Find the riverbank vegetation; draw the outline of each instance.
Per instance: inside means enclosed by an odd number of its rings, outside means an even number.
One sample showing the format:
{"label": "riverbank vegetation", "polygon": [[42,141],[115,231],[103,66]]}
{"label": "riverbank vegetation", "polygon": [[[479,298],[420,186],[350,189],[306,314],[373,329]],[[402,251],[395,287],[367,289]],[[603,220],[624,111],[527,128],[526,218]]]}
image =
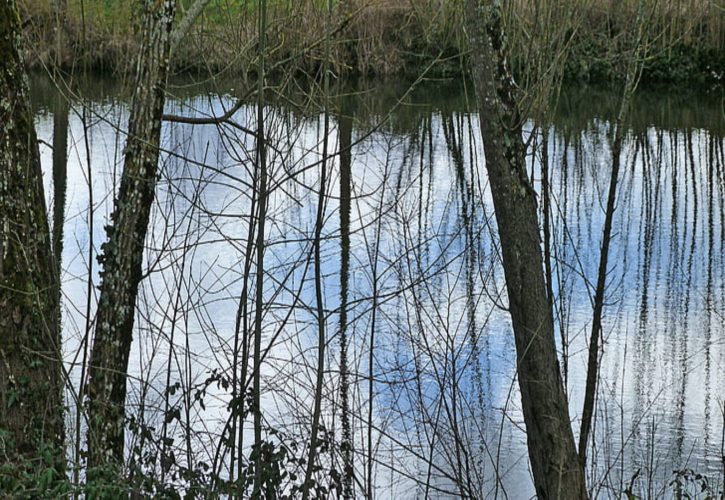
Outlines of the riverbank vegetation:
{"label": "riverbank vegetation", "polygon": [[[553,18],[544,17],[540,2],[533,0],[514,0],[505,3],[504,20],[511,48],[511,65],[517,78],[525,78],[531,51],[547,37],[536,36],[536,32],[557,25],[559,16],[567,12],[577,12],[576,23],[567,35],[569,47],[563,78],[574,81],[603,82],[623,80],[622,65],[634,35],[626,29],[640,8],[652,13],[647,25],[651,42],[643,69],[642,82],[658,84],[721,83],[725,77],[725,14],[721,5],[707,0],[634,0],[614,1],[568,0],[560,2]],[[468,58],[461,10],[453,0],[353,0],[335,3],[335,22],[337,34],[331,48],[331,57],[336,73],[355,76],[414,75],[435,60],[431,75],[448,76],[461,74]],[[134,60],[127,55],[138,52],[138,38],[134,36],[133,2],[106,0],[99,2],[68,0],[66,18],[61,22],[56,18],[53,0],[20,0],[24,28],[31,52],[26,59],[33,68],[47,66],[60,49],[63,67],[82,65],[106,72],[125,74],[131,70]],[[245,0],[210,0],[184,41],[174,53],[175,71],[248,73],[255,66],[257,2]],[[300,2],[278,0],[269,3],[268,64],[273,71],[308,73],[318,69],[323,59],[322,35],[328,31],[325,2],[314,0]],[[58,48],[55,35],[57,29],[63,30],[66,44]],[[184,0],[180,5],[179,21],[194,1]]]}

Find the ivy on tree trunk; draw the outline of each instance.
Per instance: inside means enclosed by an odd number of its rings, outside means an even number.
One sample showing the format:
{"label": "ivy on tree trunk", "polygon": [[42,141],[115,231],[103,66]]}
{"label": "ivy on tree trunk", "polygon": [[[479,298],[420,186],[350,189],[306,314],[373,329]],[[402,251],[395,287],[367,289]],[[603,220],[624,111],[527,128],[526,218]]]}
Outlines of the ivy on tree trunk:
{"label": "ivy on tree trunk", "polygon": [[108,238],[103,247],[100,295],[90,365],[88,391],[89,406],[88,463],[89,469],[109,464],[119,465],[123,460],[126,380],[138,287],[142,274],[142,256],[156,184],[161,124],[168,71],[172,28],[176,5],[174,0],[140,0],[142,17],[142,43],[137,62],[137,71],[121,183],[107,231]]}

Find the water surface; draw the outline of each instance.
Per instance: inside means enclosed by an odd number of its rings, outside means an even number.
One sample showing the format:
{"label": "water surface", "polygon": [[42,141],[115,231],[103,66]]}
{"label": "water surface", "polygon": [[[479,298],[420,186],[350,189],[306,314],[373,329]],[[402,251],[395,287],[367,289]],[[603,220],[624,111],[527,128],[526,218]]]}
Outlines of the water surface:
{"label": "water surface", "polygon": [[[310,100],[293,91],[265,108],[269,138],[270,192],[264,265],[263,392],[265,432],[274,443],[298,441],[297,455],[306,455],[314,387],[319,321],[325,325],[326,351],[323,420],[331,444],[341,440],[340,341],[344,335],[348,348],[349,393],[357,494],[366,483],[370,456],[377,498],[461,497],[460,484],[479,498],[524,498],[533,494],[498,241],[476,115],[464,85],[433,81],[409,93],[402,85],[379,82],[341,91],[327,103],[330,114],[327,132],[320,99]],[[725,311],[724,246],[725,168],[721,95],[639,92],[627,122],[604,314],[602,369],[588,478],[596,497],[615,497],[628,487],[645,496],[672,495],[673,470],[688,468],[707,475],[716,490],[722,478]],[[255,219],[257,170],[254,137],[232,125],[193,125],[165,122],[156,202],[149,232],[129,372],[128,415],[175,440],[167,445],[127,437],[138,461],[147,449],[175,455],[176,464],[229,477],[232,460],[227,440],[235,426],[228,404],[232,395],[243,392],[241,380],[254,314],[254,255],[247,239]],[[619,108],[618,92],[591,88],[566,88],[551,127],[526,123],[531,146],[530,171],[540,194],[543,157],[547,160],[552,200],[551,259],[557,341],[576,435],[579,427],[592,308],[611,165],[612,121]],[[80,89],[86,100],[72,97],[67,121],[68,159],[63,230],[64,356],[71,375],[69,429],[76,429],[73,396],[79,388],[86,332],[97,301],[97,262],[120,173],[129,108],[126,93],[112,82],[96,79]],[[237,101],[233,82],[199,85],[173,83],[165,112],[185,116],[221,115]],[[49,204],[61,195],[53,189],[51,144],[64,114],[46,81],[34,81],[37,122]],[[321,267],[324,315],[318,318],[312,242],[319,203],[323,204]],[[238,126],[255,129],[257,110],[245,104],[233,117]],[[252,433],[249,418],[232,440],[248,454]],[[328,137],[324,193],[320,188],[325,133]],[[340,469],[339,456],[324,452],[323,464]],[[165,424],[162,413],[178,409],[178,417]],[[149,458],[147,468],[161,467]]]}

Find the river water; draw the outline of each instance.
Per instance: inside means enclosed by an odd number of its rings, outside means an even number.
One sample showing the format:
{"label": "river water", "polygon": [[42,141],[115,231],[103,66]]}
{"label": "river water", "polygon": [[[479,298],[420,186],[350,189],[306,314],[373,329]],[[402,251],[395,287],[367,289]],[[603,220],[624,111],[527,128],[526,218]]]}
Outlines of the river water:
{"label": "river water", "polygon": [[[411,91],[398,83],[375,82],[338,92],[330,101],[327,127],[320,102],[295,91],[277,95],[265,110],[269,139],[270,194],[265,236],[262,389],[265,436],[292,456],[307,456],[321,322],[326,343],[322,416],[325,440],[335,449],[341,440],[340,341],[346,338],[350,415],[357,495],[370,484],[377,498],[455,498],[462,495],[459,485],[478,498],[528,498],[533,492],[515,372],[515,356],[493,212],[478,126],[465,85],[429,82]],[[693,492],[694,485],[672,471],[690,469],[707,477],[712,492],[722,489],[725,310],[725,144],[722,94],[641,91],[631,107],[622,157],[604,315],[602,362],[588,480],[596,498],[616,497],[627,488],[644,497],[674,496],[676,478]],[[230,441],[248,454],[252,435],[249,415],[234,436],[229,401],[252,371],[246,363],[253,322],[256,267],[248,232],[255,224],[257,174],[254,137],[243,130],[256,128],[256,108],[244,104],[233,116],[235,124],[197,125],[166,122],[156,201],[148,236],[130,366],[127,412],[137,423],[154,428],[149,439],[128,434],[129,456],[157,473],[162,453],[207,479],[212,472],[228,479],[232,465]],[[551,126],[525,125],[531,146],[530,167],[537,191],[541,193],[543,158],[547,160],[551,190],[551,260],[557,342],[576,436],[579,428],[592,309],[611,166],[612,121],[620,105],[617,91],[566,87]],[[68,428],[73,441],[76,428],[75,397],[80,386],[88,326],[97,302],[98,262],[121,167],[128,113],[127,92],[113,81],[96,79],[79,86],[86,100],[71,97],[68,118],[47,80],[33,80],[36,115],[49,207],[62,195],[53,185],[53,130],[68,130],[63,253],[64,355],[70,376]],[[177,81],[170,87],[166,113],[199,117],[224,114],[243,93],[230,82],[194,83]],[[320,202],[322,207],[320,284],[323,314],[319,316],[312,240]],[[322,449],[322,466],[341,470],[340,456]],[[156,441],[161,434],[174,439],[163,445]]]}

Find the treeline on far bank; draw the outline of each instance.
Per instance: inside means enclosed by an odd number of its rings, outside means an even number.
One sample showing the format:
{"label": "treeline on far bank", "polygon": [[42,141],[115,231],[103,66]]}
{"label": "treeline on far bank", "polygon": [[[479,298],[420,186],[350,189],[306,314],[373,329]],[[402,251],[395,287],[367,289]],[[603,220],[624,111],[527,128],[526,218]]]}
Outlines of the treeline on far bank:
{"label": "treeline on far bank", "polygon": [[[569,17],[568,49],[564,70],[565,80],[602,83],[623,78],[622,63],[638,35],[631,28],[635,16],[647,15],[648,43],[642,81],[654,84],[722,84],[725,79],[725,11],[711,0],[508,0],[505,22],[509,35],[514,73],[522,77],[528,72],[531,51],[546,51],[550,38],[546,30],[560,29],[558,16],[551,18],[552,12]],[[325,37],[329,32],[334,40],[331,57],[337,74],[356,76],[417,76],[426,68],[429,76],[457,76],[465,66],[466,51],[461,3],[453,0],[333,0],[333,12],[328,15],[327,0],[268,0],[268,60],[273,72],[316,72],[322,63]],[[63,67],[126,74],[134,64],[136,49],[134,2],[123,0],[19,0],[29,53],[25,59],[36,70],[58,60]],[[258,0],[210,0],[173,56],[176,72],[210,72],[229,71],[244,75],[255,65]],[[196,0],[179,0],[181,20]]]}

